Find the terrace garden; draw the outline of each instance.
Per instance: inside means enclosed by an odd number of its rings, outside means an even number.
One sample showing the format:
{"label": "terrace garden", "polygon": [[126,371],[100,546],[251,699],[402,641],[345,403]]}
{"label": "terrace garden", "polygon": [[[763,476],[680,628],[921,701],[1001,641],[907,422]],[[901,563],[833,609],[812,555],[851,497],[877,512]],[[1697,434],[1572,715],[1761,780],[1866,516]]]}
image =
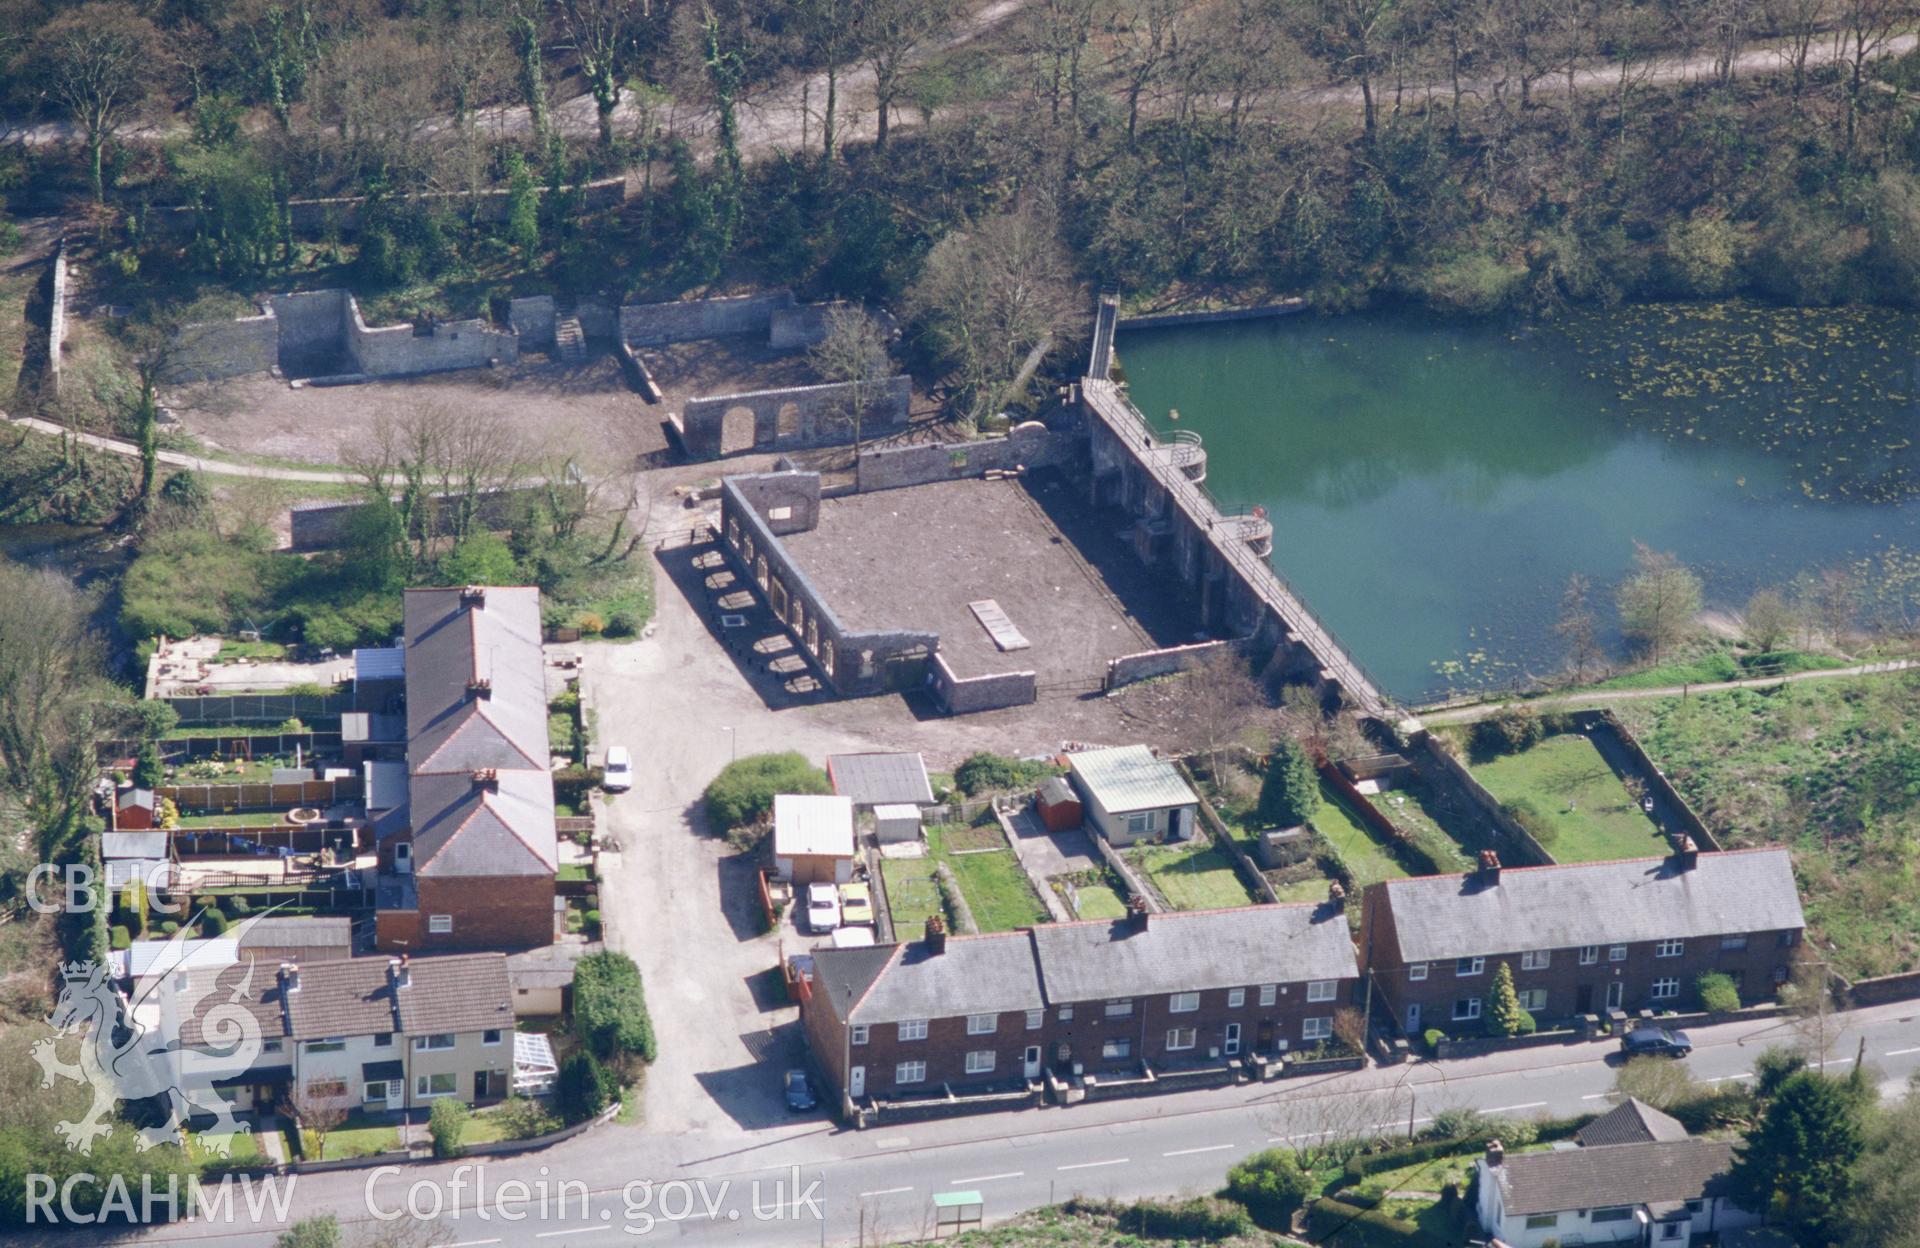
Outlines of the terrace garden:
{"label": "terrace garden", "polygon": [[1472,775],[1521,822],[1556,860],[1563,863],[1600,861],[1665,854],[1668,844],[1635,797],[1588,737],[1574,731],[1546,736],[1522,750],[1473,760]]}
{"label": "terrace garden", "polygon": [[1049,915],[996,826],[980,825],[931,825],[925,830],[926,854],[919,858],[889,858],[882,861],[881,872],[897,938],[912,938],[931,914],[940,913],[951,923],[957,918],[939,873],[944,864],[979,931],[993,933],[1047,922]]}
{"label": "terrace garden", "polygon": [[1242,881],[1230,852],[1200,837],[1183,843],[1145,846],[1125,852],[1128,860],[1176,911],[1245,906],[1256,900]]}

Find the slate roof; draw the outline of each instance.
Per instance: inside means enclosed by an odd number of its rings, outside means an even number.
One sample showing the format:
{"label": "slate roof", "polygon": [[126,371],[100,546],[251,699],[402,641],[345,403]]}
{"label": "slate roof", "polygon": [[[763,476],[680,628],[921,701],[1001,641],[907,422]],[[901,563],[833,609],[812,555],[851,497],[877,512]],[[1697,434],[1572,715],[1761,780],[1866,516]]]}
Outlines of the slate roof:
{"label": "slate roof", "polygon": [[284,916],[265,915],[248,919],[238,932],[239,945],[244,951],[265,948],[286,949],[297,948],[348,949],[352,947],[351,920],[343,916]]}
{"label": "slate roof", "polygon": [[504,953],[480,953],[410,959],[408,987],[396,991],[390,984],[387,957],[350,958],[299,965],[299,990],[284,992],[277,964],[242,962],[216,970],[193,970],[174,980],[181,1000],[193,1011],[181,1020],[181,1044],[202,1044],[201,1022],[215,1005],[232,1000],[258,1019],[264,1036],[303,1040],[340,1036],[465,1032],[514,1027],[512,996]]}
{"label": "slate roof", "polygon": [[1582,1147],[1590,1147],[1688,1139],[1688,1132],[1676,1119],[1630,1096],[1621,1104],[1589,1123],[1576,1134],[1575,1139]]}
{"label": "slate roof", "polygon": [[1528,868],[1503,868],[1494,882],[1477,873],[1390,880],[1369,894],[1386,898],[1404,961],[1419,962],[1518,950],[1547,949],[1802,928],[1804,919],[1787,850],[1770,848],[1699,854],[1694,868],[1682,870],[1671,857]]}
{"label": "slate roof", "polygon": [[1345,913],[1324,904],[1254,906],[1223,910],[1178,912],[1151,916],[1145,931],[1135,930],[1129,919],[1043,925],[1032,932],[1048,1000],[1070,1002],[1259,984],[1356,978],[1359,972]]}
{"label": "slate roof", "polygon": [[[466,603],[459,588],[409,589],[405,597],[409,823],[413,834],[415,871],[424,876],[553,875],[557,862],[538,589],[527,587],[487,587],[482,603]],[[490,769],[496,773],[495,788],[482,788],[473,773]],[[485,697],[469,690],[475,680],[491,683]]]}
{"label": "slate roof", "polygon": [[1197,804],[1197,798],[1172,765],[1156,758],[1144,744],[1081,752],[1068,755],[1070,769],[1085,791],[1110,813],[1116,814]]}
{"label": "slate roof", "polygon": [[[975,936],[948,936],[945,953],[933,954],[923,940],[878,949],[886,955],[884,965],[865,992],[855,994],[851,1022],[872,1024],[942,1016],[1034,1010],[1045,1007],[1033,948],[1024,931]],[[822,960],[848,953],[870,953],[872,949],[815,951],[816,978]]]}
{"label": "slate roof", "polygon": [[1692,1200],[1714,1193],[1733,1159],[1733,1145],[1722,1141],[1684,1139],[1511,1155],[1499,1166],[1487,1168],[1502,1188],[1504,1211],[1508,1216]]}
{"label": "slate roof", "polygon": [[849,798],[858,806],[904,803],[929,806],[934,800],[922,753],[914,752],[828,754],[826,768],[835,793]]}
{"label": "slate roof", "polygon": [[147,831],[102,832],[100,841],[102,859],[119,859],[134,858],[163,859],[168,856],[169,833],[163,830]]}

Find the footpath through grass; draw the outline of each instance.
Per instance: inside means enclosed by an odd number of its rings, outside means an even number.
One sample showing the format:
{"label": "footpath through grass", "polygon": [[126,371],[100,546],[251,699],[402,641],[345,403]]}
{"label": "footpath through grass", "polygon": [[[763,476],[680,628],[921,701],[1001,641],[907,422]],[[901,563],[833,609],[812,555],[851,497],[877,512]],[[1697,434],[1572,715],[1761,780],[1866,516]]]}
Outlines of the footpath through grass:
{"label": "footpath through grass", "polygon": [[1590,740],[1580,733],[1563,733],[1548,737],[1523,752],[1472,765],[1472,773],[1501,803],[1532,810],[1545,821],[1552,835],[1542,839],[1546,849],[1560,862],[1586,862],[1657,855],[1667,851],[1667,843]]}
{"label": "footpath through grass", "polygon": [[1912,849],[1920,840],[1920,674],[1902,673],[1802,682],[1774,689],[1733,691],[1711,698],[1657,699],[1617,708],[1617,715],[1726,846],[1783,845],[1795,850],[1795,868],[1811,927],[1838,972],[1852,979],[1920,968],[1920,865]]}

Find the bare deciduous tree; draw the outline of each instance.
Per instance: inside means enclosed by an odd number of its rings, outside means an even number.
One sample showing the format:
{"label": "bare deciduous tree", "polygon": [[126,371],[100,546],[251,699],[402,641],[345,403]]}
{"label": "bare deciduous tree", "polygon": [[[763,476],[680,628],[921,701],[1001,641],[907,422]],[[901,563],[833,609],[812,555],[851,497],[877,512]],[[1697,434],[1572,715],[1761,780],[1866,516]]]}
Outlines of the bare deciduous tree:
{"label": "bare deciduous tree", "polygon": [[574,52],[595,103],[600,144],[609,148],[613,142],[612,119],[641,48],[645,21],[653,14],[652,0],[557,0],[556,7],[561,25]]}
{"label": "bare deciduous tree", "polygon": [[905,72],[916,53],[951,22],[959,10],[955,0],[858,0],[853,26],[863,56],[874,75],[874,91],[877,114],[876,146],[885,148],[889,136],[891,116],[903,85]]}
{"label": "bare deciduous tree", "polygon": [[827,334],[808,351],[812,366],[825,382],[846,385],[846,398],[837,405],[833,416],[850,427],[853,436],[852,453],[857,463],[865,414],[875,401],[894,370],[887,349],[887,333],[877,321],[857,305],[843,304],[834,306],[827,314]]}
{"label": "bare deciduous tree", "polygon": [[95,202],[104,202],[104,149],[128,118],[144,102],[155,83],[162,39],[153,24],[130,4],[114,0],[76,7],[51,21],[40,31],[34,56],[46,76],[48,88],[82,132],[89,158]]}
{"label": "bare deciduous tree", "polygon": [[1764,588],[1751,595],[1746,605],[1743,620],[1743,632],[1747,641],[1762,653],[1772,652],[1794,633],[1798,624],[1797,611],[1778,589]]}
{"label": "bare deciduous tree", "polygon": [[1655,551],[1641,543],[1635,543],[1634,570],[1618,587],[1616,595],[1625,632],[1648,650],[1655,662],[1659,662],[1667,651],[1690,635],[1701,601],[1701,581],[1671,553]]}
{"label": "bare deciduous tree", "polygon": [[1585,683],[1591,670],[1597,666],[1599,658],[1596,618],[1589,601],[1590,581],[1584,574],[1574,573],[1569,578],[1561,599],[1556,631],[1566,646],[1568,669],[1576,683]]}

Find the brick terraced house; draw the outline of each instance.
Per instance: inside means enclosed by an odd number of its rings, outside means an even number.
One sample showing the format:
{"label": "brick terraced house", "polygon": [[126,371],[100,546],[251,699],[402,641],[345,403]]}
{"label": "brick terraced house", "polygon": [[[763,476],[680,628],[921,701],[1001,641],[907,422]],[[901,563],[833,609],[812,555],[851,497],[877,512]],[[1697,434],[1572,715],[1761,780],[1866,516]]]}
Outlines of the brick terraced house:
{"label": "brick terraced house", "polygon": [[1344,908],[1328,902],[1149,915],[1138,908],[1121,920],[1065,923],[981,936],[948,936],[936,921],[921,940],[863,949],[821,949],[813,953],[813,980],[802,989],[802,1018],[815,1056],[840,1102],[858,1108],[881,1102],[1032,1089],[1044,1080],[1077,1084],[1086,1078],[1140,1079],[1146,1073],[1222,1064],[1254,1054],[1274,1055],[1332,1041],[1335,1011],[1353,1003],[1359,972]]}
{"label": "brick terraced house", "polygon": [[376,944],[381,950],[417,952],[483,948],[515,949],[547,945],[554,939],[557,851],[539,592],[530,586],[409,589],[404,607],[407,746],[406,802],[376,818],[380,865],[376,886]]}
{"label": "brick terraced house", "polygon": [[1360,948],[1376,992],[1408,1035],[1436,1028],[1454,1034],[1478,1034],[1499,963],[1510,964],[1522,1005],[1543,1021],[1619,1009],[1698,1009],[1697,979],[1710,971],[1730,975],[1744,1002],[1772,997],[1789,977],[1805,925],[1789,856],[1782,848],[1697,854],[1690,846],[1668,857],[1528,868],[1503,868],[1489,852],[1476,872],[1393,880],[1370,885],[1365,889]]}

